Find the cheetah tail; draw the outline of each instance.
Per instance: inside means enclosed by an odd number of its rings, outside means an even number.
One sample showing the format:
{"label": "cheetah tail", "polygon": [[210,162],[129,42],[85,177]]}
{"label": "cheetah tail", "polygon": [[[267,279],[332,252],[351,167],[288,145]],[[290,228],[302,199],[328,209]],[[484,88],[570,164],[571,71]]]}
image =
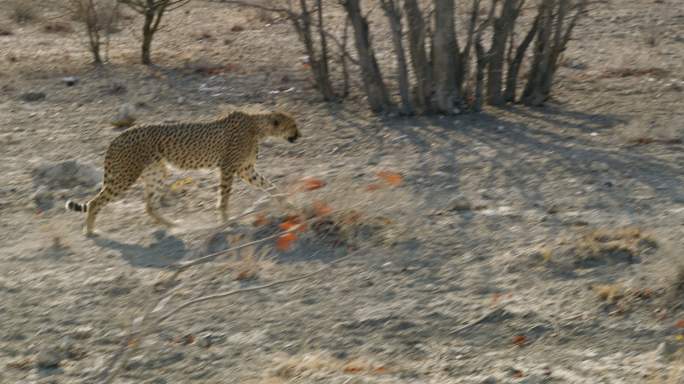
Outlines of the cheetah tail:
{"label": "cheetah tail", "polygon": [[87,204],[82,204],[75,202],[71,200],[68,200],[66,204],[66,209],[69,210],[80,212],[87,212]]}

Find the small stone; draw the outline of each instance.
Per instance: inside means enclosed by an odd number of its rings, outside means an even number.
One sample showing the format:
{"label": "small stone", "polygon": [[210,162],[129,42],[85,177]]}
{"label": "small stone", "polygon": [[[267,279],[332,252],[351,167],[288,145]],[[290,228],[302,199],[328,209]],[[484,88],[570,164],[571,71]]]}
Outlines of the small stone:
{"label": "small stone", "polygon": [[93,327],[89,326],[79,326],[72,331],[71,336],[75,339],[81,339],[79,340],[86,339],[92,337],[93,331]]}
{"label": "small stone", "polygon": [[448,204],[448,210],[453,211],[468,211],[472,209],[472,205],[466,198],[462,197],[458,197],[451,199],[451,200]]}
{"label": "small stone", "polygon": [[54,197],[52,193],[44,186],[42,185],[37,188],[32,197],[36,207],[42,211],[45,211],[52,208],[54,205]]}
{"label": "small stone", "polygon": [[109,85],[106,90],[105,93],[112,95],[119,95],[124,94],[127,92],[127,88],[124,84],[116,82]]}
{"label": "small stone", "polygon": [[480,383],[485,384],[496,384],[497,382],[496,378],[492,376],[490,376],[486,378]]}
{"label": "small stone", "polygon": [[37,354],[35,362],[37,367],[41,369],[47,369],[54,368],[58,367],[62,359],[61,354],[57,351],[53,349],[46,349],[42,350]]}
{"label": "small stone", "polygon": [[116,115],[111,119],[111,124],[117,128],[127,128],[133,125],[137,119],[135,115],[135,106],[129,103],[121,105]]}
{"label": "small stone", "polygon": [[143,382],[143,384],[167,384],[167,383],[166,379],[162,378],[152,378],[154,379],[150,379]]}
{"label": "small stone", "polygon": [[665,361],[669,361],[677,351],[679,347],[675,343],[667,341],[663,341],[665,342],[660,343],[656,350],[656,357]]}
{"label": "small stone", "polygon": [[185,97],[180,96],[180,97],[177,98],[177,103],[180,104],[184,104],[186,101]]}
{"label": "small stone", "polygon": [[209,348],[211,345],[211,337],[207,336],[203,336],[198,339],[196,343],[199,347],[205,348]]}
{"label": "small stone", "polygon": [[143,357],[142,355],[138,355],[131,358],[125,363],[124,368],[124,369],[129,370],[134,370],[143,367],[144,363]]}
{"label": "small stone", "polygon": [[22,100],[26,102],[34,102],[43,100],[46,98],[46,94],[43,92],[31,91],[22,94],[18,97]]}
{"label": "small stone", "polygon": [[521,384],[543,384],[551,382],[549,377],[545,377],[535,374],[533,374],[526,377],[518,383]]}
{"label": "small stone", "polygon": [[66,77],[62,78],[62,82],[68,87],[74,86],[75,85],[79,82],[79,78],[74,76],[68,76],[70,77]]}

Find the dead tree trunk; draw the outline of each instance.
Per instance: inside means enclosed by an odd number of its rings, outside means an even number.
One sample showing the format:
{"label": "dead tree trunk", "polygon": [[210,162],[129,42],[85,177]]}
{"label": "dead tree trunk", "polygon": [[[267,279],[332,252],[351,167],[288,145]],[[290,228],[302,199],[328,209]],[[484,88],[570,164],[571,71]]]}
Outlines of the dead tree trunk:
{"label": "dead tree trunk", "polygon": [[461,70],[460,66],[459,49],[455,31],[454,12],[454,0],[435,0],[435,29],[432,43],[433,69],[435,89],[436,105],[437,109],[443,113],[452,113],[457,110],[457,107],[460,103],[460,95],[456,76]]}
{"label": "dead tree trunk", "polygon": [[[500,17],[495,17],[492,23],[493,27],[492,40],[490,49],[488,53],[487,94],[487,104],[498,106],[505,103],[502,91],[504,61],[505,59],[506,44],[513,29],[514,24],[517,17],[516,10],[518,7],[514,0],[503,0]],[[498,0],[492,0],[492,7],[496,8]]]}
{"label": "dead tree trunk", "polygon": [[342,3],[350,19],[354,31],[355,43],[358,55],[358,60],[361,68],[364,90],[368,99],[369,105],[372,111],[377,112],[384,111],[391,107],[391,102],[386,88],[371,44],[367,21],[361,12],[360,0],[342,0]]}
{"label": "dead tree trunk", "polygon": [[[330,80],[330,74],[328,62],[329,62],[327,40],[324,27],[323,18],[323,6],[321,0],[316,0],[317,14],[317,26],[319,34],[319,41],[321,48],[320,60],[318,64],[318,71],[317,69],[319,79],[317,82],[319,85],[319,90],[323,97],[327,101],[334,100],[336,97],[333,87]],[[305,0],[300,1],[305,2]]]}
{"label": "dead tree trunk", "polygon": [[408,73],[402,38],[403,33],[401,11],[396,0],[381,0],[382,7],[389,21],[394,49],[397,61],[397,65],[399,88],[401,103],[401,112],[406,115],[413,114],[413,108],[410,97]]}
{"label": "dead tree trunk", "polygon": [[476,28],[478,22],[480,7],[480,0],[473,0],[470,14],[465,47],[460,54],[461,70],[459,74],[457,74],[457,81],[462,97],[467,100],[472,96],[471,90],[466,86],[470,73],[471,52],[474,41],[475,40]]}
{"label": "dead tree trunk", "polygon": [[[144,14],[144,20],[142,32],[143,36],[142,39],[141,56],[141,60],[143,64],[147,65],[151,65],[151,45],[154,33],[156,30],[154,27],[155,23],[157,26],[161,17],[157,17],[155,22],[155,9],[147,9]],[[163,16],[163,10],[162,13]]]}
{"label": "dead tree trunk", "polygon": [[151,65],[151,46],[154,35],[158,30],[161,20],[166,12],[174,10],[187,4],[191,0],[116,0],[120,3],[126,5],[136,12],[140,14],[144,17],[142,32],[141,60],[143,64]]}
{"label": "dead tree trunk", "polygon": [[481,111],[483,103],[484,84],[487,66],[489,61],[489,57],[482,44],[482,35],[485,30],[491,24],[495,14],[496,8],[496,1],[493,1],[488,13],[487,17],[476,29],[474,39],[476,58],[476,65],[475,84],[474,99],[472,105],[472,109],[477,112]]}
{"label": "dead tree trunk", "polygon": [[524,104],[534,106],[540,105],[549,97],[560,54],[564,51],[573,29],[580,16],[584,11],[586,0],[578,0],[574,5],[575,13],[567,27],[564,27],[571,0],[543,0],[539,6],[538,15],[540,19],[532,64],[522,98]]}
{"label": "dead tree trunk", "polygon": [[433,90],[433,86],[431,64],[427,57],[425,41],[427,32],[424,18],[416,0],[404,0],[404,10],[407,18],[409,50],[412,67],[416,78],[415,93],[415,105],[426,114],[432,110],[431,101]]}
{"label": "dead tree trunk", "polygon": [[[521,65],[528,48],[535,36],[540,22],[540,18],[538,14],[535,18],[532,26],[520,44],[515,50],[515,54],[512,59],[508,64],[508,67],[506,81],[506,86],[503,97],[506,102],[516,102],[516,95],[517,81]],[[511,40],[511,47],[513,46],[513,42]]]}
{"label": "dead tree trunk", "polygon": [[314,78],[315,83],[324,100],[330,101],[336,98],[330,78],[328,63],[327,41],[323,25],[321,0],[316,0],[318,25],[320,35],[319,40],[321,46],[320,55],[317,54],[313,37],[311,22],[311,14],[307,5],[306,0],[300,0],[300,14],[295,17],[289,17],[292,24],[301,40],[304,44]]}

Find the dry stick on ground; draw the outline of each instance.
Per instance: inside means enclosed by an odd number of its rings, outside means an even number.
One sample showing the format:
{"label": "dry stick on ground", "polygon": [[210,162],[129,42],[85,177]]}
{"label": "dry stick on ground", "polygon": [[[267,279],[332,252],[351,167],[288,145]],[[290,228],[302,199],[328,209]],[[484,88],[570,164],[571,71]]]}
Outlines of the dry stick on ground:
{"label": "dry stick on ground", "polygon": [[[278,281],[260,286],[242,289],[195,298],[181,304],[175,309],[158,318],[153,323],[150,319],[153,314],[161,311],[179,290],[183,284],[175,284],[181,273],[191,267],[214,259],[219,256],[272,239],[285,234],[297,231],[304,225],[311,221],[318,219],[318,217],[313,217],[289,229],[264,238],[242,244],[225,250],[213,253],[191,261],[172,264],[169,268],[175,272],[169,277],[159,281],[153,285],[153,290],[158,287],[168,287],[164,297],[156,302],[154,306],[150,305],[142,316],[135,319],[127,335],[124,339],[120,348],[110,360],[109,364],[101,371],[96,382],[109,384],[114,380],[125,364],[128,358],[134,351],[138,339],[151,333],[153,325],[157,325],[171,317],[186,307],[202,302],[230,296],[246,292],[254,291],[305,279],[317,274],[329,268],[333,265],[345,260],[362,251],[357,250],[346,256],[334,261],[314,272],[289,279]],[[256,211],[252,210],[239,216],[243,217]],[[357,203],[348,210],[361,204]]]}
{"label": "dry stick on ground", "polygon": [[243,293],[251,292],[306,279],[318,274],[332,267],[332,266],[348,259],[362,251],[362,249],[359,249],[346,256],[333,261],[313,272],[292,278],[277,281],[267,284],[259,286],[228,291],[211,295],[203,296],[186,301],[174,309],[169,311],[160,317],[154,318],[150,316],[157,312],[160,312],[179,290],[180,286],[176,287],[166,296],[157,302],[154,307],[150,306],[144,315],[136,319],[131,330],[125,339],[120,349],[110,361],[110,365],[100,374],[101,380],[97,381],[106,384],[111,383],[116,377],[123,367],[139,342],[139,339],[152,333],[154,327],[159,325],[177,314],[182,310],[188,307],[202,302],[219,299]]}

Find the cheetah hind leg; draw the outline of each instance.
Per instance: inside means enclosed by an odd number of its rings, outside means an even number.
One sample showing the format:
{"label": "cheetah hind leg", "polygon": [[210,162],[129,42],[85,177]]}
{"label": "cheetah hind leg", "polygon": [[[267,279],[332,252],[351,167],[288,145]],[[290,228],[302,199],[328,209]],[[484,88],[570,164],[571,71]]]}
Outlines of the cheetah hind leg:
{"label": "cheetah hind leg", "polygon": [[96,216],[105,205],[117,199],[120,195],[120,193],[105,184],[100,192],[91,200],[86,205],[86,211],[87,215],[86,222],[84,229],[84,234],[88,237],[92,237],[96,236],[94,229]]}
{"label": "cheetah hind leg", "polygon": [[144,194],[145,198],[145,212],[156,222],[167,227],[172,227],[177,224],[161,216],[156,210],[156,206],[158,206],[165,191],[164,177],[168,174],[165,165],[160,161],[154,163],[146,168],[142,175],[145,190]]}

